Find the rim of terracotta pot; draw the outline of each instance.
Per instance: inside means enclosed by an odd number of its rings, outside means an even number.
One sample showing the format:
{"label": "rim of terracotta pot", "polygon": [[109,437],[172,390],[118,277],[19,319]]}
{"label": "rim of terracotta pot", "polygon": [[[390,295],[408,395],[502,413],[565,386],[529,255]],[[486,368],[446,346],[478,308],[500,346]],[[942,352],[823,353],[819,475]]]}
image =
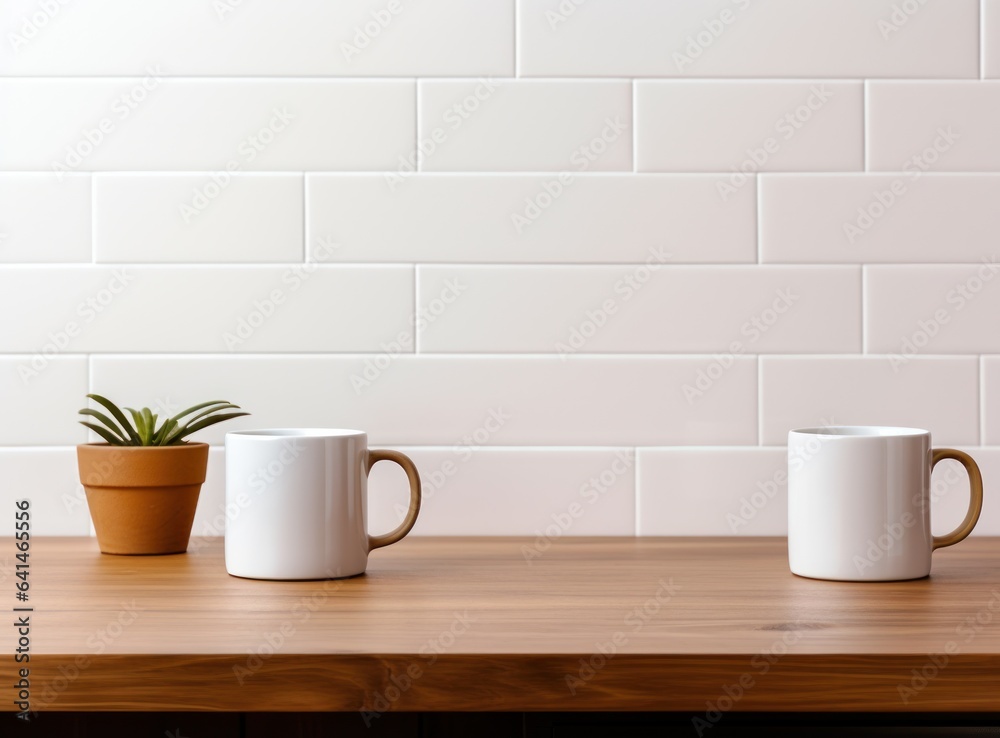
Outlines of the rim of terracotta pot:
{"label": "rim of terracotta pot", "polygon": [[114,446],[102,442],[77,445],[80,479],[85,487],[155,487],[201,484],[206,480],[209,444],[201,442],[192,442],[170,446]]}

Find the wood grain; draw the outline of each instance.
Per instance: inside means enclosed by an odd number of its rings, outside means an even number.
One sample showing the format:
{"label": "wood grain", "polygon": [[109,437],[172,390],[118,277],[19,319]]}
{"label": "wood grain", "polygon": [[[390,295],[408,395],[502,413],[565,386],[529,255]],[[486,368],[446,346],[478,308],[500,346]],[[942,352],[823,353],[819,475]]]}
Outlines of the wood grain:
{"label": "wood grain", "polygon": [[[409,539],[372,555],[367,576],[331,582],[264,582],[232,578],[225,573],[221,539],[198,541],[187,555],[158,557],[101,556],[93,538],[33,540],[31,584],[31,673],[33,710],[412,711],[599,710],[744,711],[1000,711],[1000,540],[979,538],[937,553],[930,579],[876,584],[820,582],[789,574],[784,539],[562,539],[529,560],[524,552],[535,544],[529,539]],[[15,682],[13,658],[0,657],[0,685]],[[0,629],[6,654],[14,652],[14,628]],[[13,540],[0,538],[0,558],[14,559]],[[9,575],[9,605],[17,605]]]}

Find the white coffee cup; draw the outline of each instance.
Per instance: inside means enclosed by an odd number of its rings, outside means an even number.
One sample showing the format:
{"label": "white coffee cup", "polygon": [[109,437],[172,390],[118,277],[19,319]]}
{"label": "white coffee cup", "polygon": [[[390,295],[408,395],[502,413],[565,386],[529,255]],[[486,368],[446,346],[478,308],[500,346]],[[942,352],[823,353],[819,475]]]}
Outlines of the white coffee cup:
{"label": "white coffee cup", "polygon": [[[365,572],[369,551],[399,541],[411,530],[418,516],[422,491],[417,471],[411,460],[400,452],[368,449],[366,433],[354,430],[296,428],[242,431],[226,433],[226,514],[225,555],[227,571],[234,576],[258,579],[299,580],[351,577]],[[404,468],[410,484],[410,504],[405,519],[397,529],[385,535],[369,536],[367,530],[367,478],[372,465],[381,460],[393,461]]]}
{"label": "white coffee cup", "polygon": [[[975,461],[963,452],[946,448],[932,449],[930,432],[921,429],[874,426],[833,426],[792,430],[788,438],[788,544],[790,569],[795,574],[810,578],[853,581],[890,581],[927,577],[930,572],[932,551],[958,543],[969,535],[981,514],[983,491],[981,473]],[[941,537],[931,535],[930,510],[930,481],[932,467],[945,458],[962,462],[970,478],[970,507],[963,523],[954,532]]]}

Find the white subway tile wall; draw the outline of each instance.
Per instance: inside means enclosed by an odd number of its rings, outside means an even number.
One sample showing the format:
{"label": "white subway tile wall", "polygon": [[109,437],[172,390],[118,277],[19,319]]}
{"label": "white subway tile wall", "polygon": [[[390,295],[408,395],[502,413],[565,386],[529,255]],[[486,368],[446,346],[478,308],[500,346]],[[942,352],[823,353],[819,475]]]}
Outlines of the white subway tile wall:
{"label": "white subway tile wall", "polygon": [[223,172],[208,174],[100,174],[94,176],[94,261],[106,263],[164,263],[265,262],[291,263],[303,260],[304,248],[303,233],[304,179],[302,174],[232,173]]}
{"label": "white subway tile wall", "polygon": [[[228,427],[303,426],[362,427],[373,445],[399,448],[415,458],[427,498],[414,535],[526,535],[530,558],[564,535],[782,535],[785,531],[785,442],[790,428],[821,423],[916,425],[981,459],[989,497],[1000,474],[1000,68],[1000,0],[674,0],[359,0],[353,3],[171,0],[85,4],[10,0],[0,13],[0,348],[0,472],[8,482],[1,496],[38,498],[38,533],[78,535],[91,531],[72,449],[88,436],[75,417],[90,390],[169,414],[201,400],[225,396],[253,413]],[[201,434],[214,447],[193,534],[218,536],[225,529],[223,426]],[[373,533],[396,526],[406,506],[403,474],[388,464],[373,469],[368,521]],[[935,471],[934,532],[955,526],[967,500],[964,478],[950,462]],[[988,504],[977,534],[1000,534],[1000,517]]]}
{"label": "white subway tile wall", "polygon": [[635,101],[637,114],[636,167],[638,171],[698,172],[703,171],[861,171],[863,167],[863,86],[860,82],[736,81],[712,80],[646,81],[635,82]]}

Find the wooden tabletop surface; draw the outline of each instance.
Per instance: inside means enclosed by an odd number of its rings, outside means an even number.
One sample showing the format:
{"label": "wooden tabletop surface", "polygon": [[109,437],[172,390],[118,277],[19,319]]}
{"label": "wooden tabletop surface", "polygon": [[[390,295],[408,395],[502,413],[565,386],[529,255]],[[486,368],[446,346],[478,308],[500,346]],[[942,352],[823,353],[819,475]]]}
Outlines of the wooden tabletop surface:
{"label": "wooden tabletop surface", "polygon": [[[92,538],[32,540],[29,602],[15,601],[14,542],[0,538],[6,564],[0,591],[4,609],[30,606],[30,676],[32,710],[452,710],[670,710],[693,711],[763,710],[1000,712],[1000,539],[977,538],[935,553],[932,577],[910,582],[868,584],[813,581],[788,572],[784,539],[628,538],[566,538],[541,551],[531,539],[411,538],[371,555],[367,575],[349,580],[318,582],[263,582],[227,576],[221,539],[194,540],[189,554],[159,557],[102,556]],[[0,690],[15,682],[16,628],[1,628]]]}

